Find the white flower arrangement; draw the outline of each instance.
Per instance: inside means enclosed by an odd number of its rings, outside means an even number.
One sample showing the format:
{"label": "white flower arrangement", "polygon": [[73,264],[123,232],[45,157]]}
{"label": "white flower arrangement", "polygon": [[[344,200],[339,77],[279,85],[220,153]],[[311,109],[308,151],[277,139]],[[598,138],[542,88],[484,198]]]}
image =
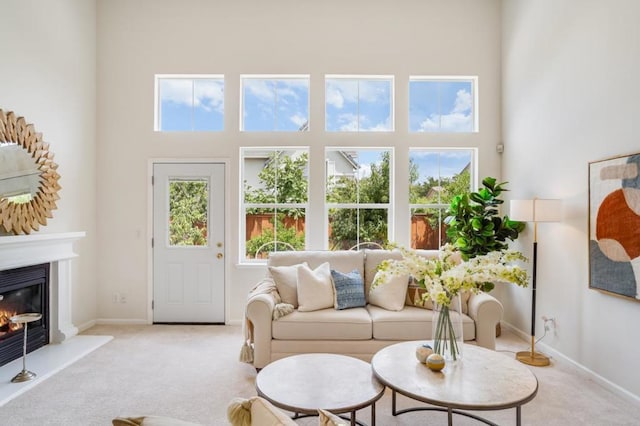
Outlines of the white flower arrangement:
{"label": "white flower arrangement", "polygon": [[487,292],[494,288],[496,282],[509,282],[526,288],[528,282],[528,273],[516,262],[528,260],[520,252],[509,250],[495,251],[463,261],[460,253],[455,250],[452,245],[448,244],[440,249],[438,257],[430,258],[422,256],[416,251],[399,248],[403,255],[403,259],[389,259],[379,263],[378,270],[371,289],[388,281],[393,276],[409,276],[421,287],[427,290],[422,296],[423,300],[430,299],[439,306],[434,332],[434,352],[447,357],[454,361],[459,359],[461,349],[456,339],[461,337],[461,333],[455,332],[450,313],[450,306],[453,298],[463,291],[478,293],[482,291]]}
{"label": "white flower arrangement", "polygon": [[460,255],[451,244],[441,247],[438,258],[426,258],[415,251],[399,247],[404,259],[389,259],[380,263],[377,276],[372,284],[372,288],[388,281],[390,277],[400,275],[409,275],[421,287],[427,290],[423,296],[424,300],[428,298],[441,305],[449,306],[453,297],[466,290],[478,293],[482,291],[487,292],[493,289],[496,282],[509,282],[525,288],[529,280],[527,271],[517,263],[526,262],[527,258],[521,252],[510,250],[495,251],[487,254],[475,257],[463,262]]}

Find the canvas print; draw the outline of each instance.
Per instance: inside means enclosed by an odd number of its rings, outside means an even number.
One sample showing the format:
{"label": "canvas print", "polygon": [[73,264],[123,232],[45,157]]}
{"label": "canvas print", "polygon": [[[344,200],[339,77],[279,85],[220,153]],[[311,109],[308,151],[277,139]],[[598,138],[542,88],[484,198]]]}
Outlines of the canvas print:
{"label": "canvas print", "polygon": [[640,301],[640,153],[589,163],[589,252],[590,268],[589,287]]}

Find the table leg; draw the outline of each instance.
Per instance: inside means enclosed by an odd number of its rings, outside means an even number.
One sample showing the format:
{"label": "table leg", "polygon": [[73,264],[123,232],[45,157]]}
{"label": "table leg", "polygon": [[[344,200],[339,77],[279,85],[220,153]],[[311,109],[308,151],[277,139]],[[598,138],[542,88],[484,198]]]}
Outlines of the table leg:
{"label": "table leg", "polygon": [[353,411],[351,412],[350,421],[350,426],[356,426],[356,415],[355,411]]}
{"label": "table leg", "polygon": [[395,416],[397,415],[396,404],[396,391],[394,390],[392,390],[392,415]]}
{"label": "table leg", "polygon": [[516,409],[516,424],[517,426],[521,426],[521,406],[517,406]]}
{"label": "table leg", "polygon": [[376,412],[375,405],[376,403],[374,402],[371,407],[371,426],[375,426],[376,424]]}
{"label": "table leg", "polygon": [[449,407],[447,410],[448,414],[448,426],[452,426],[453,424],[453,409]]}

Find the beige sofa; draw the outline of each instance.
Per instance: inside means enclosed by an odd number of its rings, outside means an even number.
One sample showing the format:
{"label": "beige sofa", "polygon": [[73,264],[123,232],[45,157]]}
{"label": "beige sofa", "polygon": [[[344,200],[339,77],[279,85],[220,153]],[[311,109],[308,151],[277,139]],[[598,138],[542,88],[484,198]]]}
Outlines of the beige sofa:
{"label": "beige sofa", "polygon": [[[267,266],[277,267],[297,265],[305,262],[313,269],[328,261],[331,268],[346,274],[356,269],[363,278],[367,300],[366,306],[340,310],[333,307],[305,312],[299,309],[278,318],[273,312],[278,306],[280,292],[267,292],[258,290],[273,285],[274,279],[270,272],[248,297],[246,314],[253,364],[258,370],[273,361],[290,355],[304,353],[334,353],[352,356],[369,362],[374,354],[383,347],[400,341],[413,340],[429,340],[432,336],[432,310],[407,304],[395,312],[369,303],[369,289],[376,273],[378,264],[385,259],[402,257],[399,251],[365,249],[360,251],[307,251],[270,253]],[[496,325],[502,319],[503,309],[501,303],[489,294],[481,293],[468,295],[462,299],[463,335],[465,341],[475,340],[476,344],[491,349],[495,349]],[[438,251],[421,251],[424,256],[437,256]]]}

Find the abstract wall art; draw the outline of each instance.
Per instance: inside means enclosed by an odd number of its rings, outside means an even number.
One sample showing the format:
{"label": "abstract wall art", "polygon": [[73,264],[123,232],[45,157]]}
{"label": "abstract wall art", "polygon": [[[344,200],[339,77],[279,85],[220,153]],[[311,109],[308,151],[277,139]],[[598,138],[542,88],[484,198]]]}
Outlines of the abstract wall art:
{"label": "abstract wall art", "polygon": [[640,301],[640,153],[602,160],[589,163],[589,287],[595,289]]}

